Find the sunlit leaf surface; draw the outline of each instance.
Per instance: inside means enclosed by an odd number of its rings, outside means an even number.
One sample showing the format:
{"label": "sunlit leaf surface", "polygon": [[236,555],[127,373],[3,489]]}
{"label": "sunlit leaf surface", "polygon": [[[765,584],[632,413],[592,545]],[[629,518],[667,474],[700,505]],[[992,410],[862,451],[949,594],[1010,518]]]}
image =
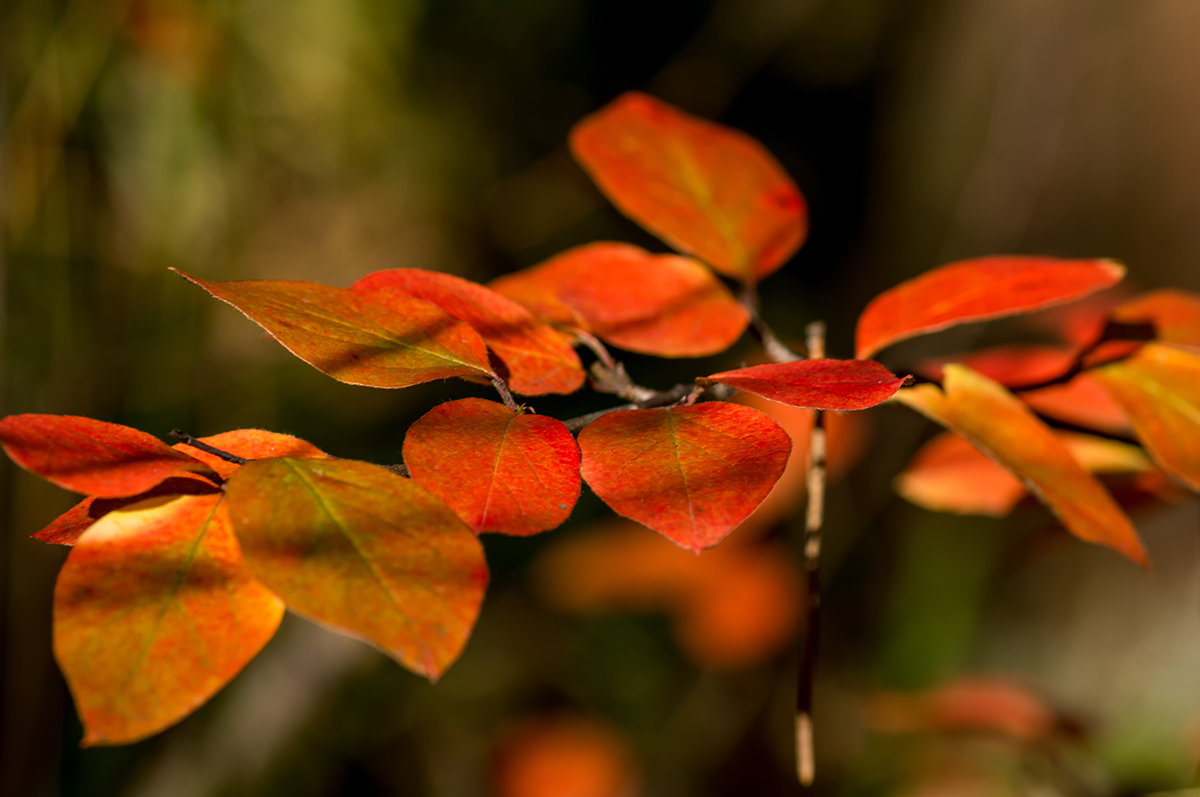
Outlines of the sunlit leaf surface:
{"label": "sunlit leaf surface", "polygon": [[792,406],[828,410],[860,410],[879,404],[894,395],[904,381],[875,361],[818,359],[808,359],[788,362],[762,364],[720,373],[698,380],[702,383],[717,382]]}

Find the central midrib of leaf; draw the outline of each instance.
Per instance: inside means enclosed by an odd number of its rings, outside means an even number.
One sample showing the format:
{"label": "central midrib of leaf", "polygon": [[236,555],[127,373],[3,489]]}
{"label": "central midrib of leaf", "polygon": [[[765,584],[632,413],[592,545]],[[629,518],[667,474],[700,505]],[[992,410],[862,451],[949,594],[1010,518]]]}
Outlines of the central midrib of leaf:
{"label": "central midrib of leaf", "polygon": [[709,183],[704,176],[690,149],[668,138],[667,140],[668,150],[683,176],[683,187],[701,206],[719,236],[725,240],[731,254],[736,260],[736,267],[748,280],[753,276],[754,268],[749,261],[748,253],[741,243],[736,231],[730,224],[715,202]]}

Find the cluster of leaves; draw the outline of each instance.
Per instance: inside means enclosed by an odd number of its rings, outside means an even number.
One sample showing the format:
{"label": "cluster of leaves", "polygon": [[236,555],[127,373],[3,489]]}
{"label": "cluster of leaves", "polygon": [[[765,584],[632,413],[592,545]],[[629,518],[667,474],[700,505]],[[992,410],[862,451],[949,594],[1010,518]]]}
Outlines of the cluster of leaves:
{"label": "cluster of leaves", "polygon": [[[238,672],[272,636],[285,608],[370,641],[412,671],[436,679],[458,656],[476,620],[488,577],[478,533],[535,534],[563,524],[585,483],[613,510],[696,552],[718,544],[763,501],[784,472],[793,443],[777,422],[758,408],[725,401],[735,390],[811,410],[858,410],[896,399],[935,419],[970,445],[936,438],[901,479],[901,490],[913,499],[955,510],[1003,509],[990,495],[1001,477],[1037,494],[1074,534],[1145,562],[1143,547],[1122,511],[1091,471],[1152,469],[1138,447],[1102,436],[1064,437],[1041,418],[1045,391],[1107,389],[1158,466],[1196,490],[1200,477],[1200,299],[1180,293],[1157,293],[1116,307],[1094,337],[1048,360],[1032,351],[932,365],[913,387],[868,356],[897,341],[955,324],[1032,311],[1083,297],[1118,282],[1125,269],[1108,261],[998,256],[944,266],[882,294],[858,318],[857,359],[802,358],[782,344],[757,314],[757,284],[791,258],[807,232],[806,204],[793,183],[763,147],[740,133],[697,119],[644,95],[628,94],[577,125],[570,140],[576,157],[615,206],[680,253],[658,255],[621,242],[590,243],[487,285],[415,268],[375,272],[344,288],[294,281],[191,282],[242,312],[299,358],[341,382],[393,389],[452,377],[495,385],[500,402],[468,397],[438,405],[411,426],[403,443],[403,464],[387,466],[336,458],[293,436],[241,429],[172,446],[134,429],[76,416],[17,415],[0,420],[0,443],[18,465],[88,498],[33,536],[73,547],[57,581],[54,646],[85,726],[85,744],[121,744],[155,733],[193,711]],[[697,377],[694,383],[661,390],[636,385],[607,346],[662,357],[694,357],[724,352],[749,330],[758,335],[770,362]],[[532,412],[513,397],[572,393],[586,385],[627,403],[567,422]],[[958,484],[966,463],[1000,475]],[[1095,409],[1075,393],[1058,407]],[[593,358],[586,370],[578,346]]]}

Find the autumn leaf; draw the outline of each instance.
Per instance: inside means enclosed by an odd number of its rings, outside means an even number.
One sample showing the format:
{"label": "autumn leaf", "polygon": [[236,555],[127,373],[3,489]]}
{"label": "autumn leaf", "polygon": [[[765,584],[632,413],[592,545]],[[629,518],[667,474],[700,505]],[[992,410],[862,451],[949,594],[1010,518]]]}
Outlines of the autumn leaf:
{"label": "autumn leaf", "polygon": [[1138,436],[1158,463],[1193,489],[1200,490],[1200,355],[1164,344],[1147,344],[1130,359],[1092,371],[1093,375],[1125,410]]}
{"label": "autumn leaf", "polygon": [[807,233],[807,208],[802,196],[781,166],[759,143],[737,131],[699,119],[644,94],[630,92],[575,125],[569,142],[576,158],[620,211],[679,251],[696,256],[724,275],[751,282],[771,274],[795,252]]}
{"label": "autumn leaf", "polygon": [[372,297],[393,294],[415,297],[433,304],[452,316],[472,326],[509,370],[508,385],[515,392],[527,395],[575,392],[584,382],[584,372],[578,357],[563,337],[515,301],[484,286],[452,275],[416,269],[393,269],[370,274],[350,286],[351,291]]}
{"label": "autumn leaf", "polygon": [[781,363],[768,363],[715,374],[697,380],[699,384],[720,383],[792,406],[826,410],[860,410],[882,403],[895,394],[904,381],[874,361],[818,359],[808,359]]}
{"label": "autumn leaf", "polygon": [[1157,340],[1200,348],[1200,295],[1176,289],[1164,289],[1144,294],[1120,305],[1113,310],[1110,317],[1114,320],[1124,323],[1151,322],[1156,326]]}
{"label": "autumn leaf", "polygon": [[282,602],[252,577],[244,566],[220,494],[152,498],[104,515],[77,541],[58,576],[54,601],[54,649],[85,728],[84,746],[129,743],[163,730],[195,710],[236,675],[273,635],[284,611]]}
{"label": "autumn leaf", "polygon": [[582,455],[582,475],[594,492],[615,512],[656,530],[680,545],[698,551],[718,543],[762,501],[783,472],[791,446],[790,439],[770,417],[749,407],[720,402],[708,402],[694,406],[610,412],[583,428],[578,439]]}
{"label": "autumn leaf", "polygon": [[632,245],[597,243],[575,248],[540,265],[492,283],[499,290],[560,325],[579,327],[625,350],[665,357],[700,357],[722,352],[738,339],[749,323],[749,313],[709,270],[693,259],[672,255],[655,255]]}
{"label": "autumn leaf", "polygon": [[387,388],[400,388],[448,377],[487,378],[491,375],[485,342],[473,328],[428,302],[399,294],[368,297],[346,289],[299,281],[265,281],[211,282],[176,272],[245,314],[296,356],[328,375],[345,383]]}
{"label": "autumn leaf", "polygon": [[179,472],[212,473],[204,463],[182,452],[174,450],[158,439],[144,432],[124,426],[77,416],[24,414],[0,418],[0,443],[10,458],[20,466],[65,489],[101,497],[123,497],[139,494]]}
{"label": "autumn leaf", "polygon": [[1045,257],[1019,256],[994,256],[961,261],[936,268],[880,294],[867,305],[857,322],[856,357],[864,358],[897,341],[961,324],[1028,312],[1078,299],[1115,284],[1125,275],[1124,267],[1110,260],[1063,260]]}
{"label": "autumn leaf", "polygon": [[1014,683],[994,678],[973,677],[960,679],[935,689],[911,693],[888,692],[876,695],[869,705],[869,723],[875,731],[892,733],[935,732],[960,734],[966,732],[990,732],[1029,742],[1045,738],[1056,729],[1057,717],[1044,702],[1024,688]]}
{"label": "autumn leaf", "polygon": [[50,522],[47,526],[31,535],[32,538],[50,544],[73,546],[81,534],[98,520],[108,513],[149,499],[188,495],[210,495],[219,493],[220,487],[212,481],[197,475],[180,472],[142,493],[133,496],[113,498],[89,496]]}
{"label": "autumn leaf", "polygon": [[1138,563],[1147,564],[1146,554],[1136,532],[1123,512],[1099,482],[1080,465],[1066,445],[1019,400],[1000,385],[962,366],[951,364],[945,367],[944,393],[931,383],[898,391],[897,399],[970,440],[978,448],[1021,479],[1060,519],[1068,530],[1081,539],[1107,546]]}
{"label": "autumn leaf", "polygon": [[[999,517],[1008,514],[1028,492],[1022,481],[959,435],[947,431],[931,439],[914,456],[908,467],[895,480],[897,492],[912,503],[933,510]],[[1144,473],[1152,470],[1151,464],[1139,447],[1090,435],[1071,433],[1058,433],[1059,438],[1084,468],[1092,473]]]}
{"label": "autumn leaf", "polygon": [[421,417],[408,429],[403,448],[403,458],[413,480],[440,498],[477,532],[494,531],[525,536],[557,527],[570,515],[580,493],[579,450],[572,435],[563,423],[547,416],[517,413],[498,403],[474,397],[441,404]]}
{"label": "autumn leaf", "polygon": [[641,794],[630,744],[604,725],[585,717],[566,715],[544,715],[524,719],[517,725],[502,732],[489,794],[499,797],[616,797]]}
{"label": "autumn leaf", "polygon": [[477,617],[487,577],[482,549],[473,532],[452,510],[417,484],[381,467],[353,460],[280,458],[249,462],[232,475],[226,486],[230,515],[248,566],[294,611],[374,643],[407,668],[435,680],[461,652]]}
{"label": "autumn leaf", "polygon": [[[286,457],[321,458],[329,456],[313,445],[291,435],[257,429],[239,429],[199,438],[199,442],[248,460]],[[186,452],[210,466],[222,479],[227,479],[240,465],[185,443],[179,443],[172,447]]]}

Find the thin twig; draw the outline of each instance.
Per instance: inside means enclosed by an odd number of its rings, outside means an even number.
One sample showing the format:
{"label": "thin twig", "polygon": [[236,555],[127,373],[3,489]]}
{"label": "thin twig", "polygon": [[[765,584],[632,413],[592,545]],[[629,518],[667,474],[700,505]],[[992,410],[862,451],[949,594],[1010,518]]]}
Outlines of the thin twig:
{"label": "thin twig", "polygon": [[[701,393],[714,392],[708,389],[698,390],[696,385],[679,384],[666,391],[652,391],[643,387],[649,394],[642,400],[596,411],[562,421],[571,432],[576,432],[601,417],[615,411],[659,408],[694,403]],[[718,385],[714,388],[724,388]]]}
{"label": "thin twig", "polygon": [[515,400],[506,383],[498,377],[493,376],[491,381],[501,398],[506,407],[517,413],[522,413],[523,409]]}
{"label": "thin twig", "polygon": [[203,442],[179,429],[173,429],[169,435],[174,438],[179,440],[186,445],[206,452],[226,461],[241,465],[251,461],[247,459],[215,447]]}
{"label": "thin twig", "polygon": [[[806,609],[807,619],[798,675],[795,725],[797,778],[803,786],[812,785],[815,775],[813,720],[815,670],[818,658],[820,593],[819,569],[826,480],[826,435],[824,413],[816,409],[810,436],[806,478],[807,496],[803,555],[806,589]],[[806,327],[806,344],[810,358],[823,358],[825,347],[825,326],[823,322],[813,322]]]}

